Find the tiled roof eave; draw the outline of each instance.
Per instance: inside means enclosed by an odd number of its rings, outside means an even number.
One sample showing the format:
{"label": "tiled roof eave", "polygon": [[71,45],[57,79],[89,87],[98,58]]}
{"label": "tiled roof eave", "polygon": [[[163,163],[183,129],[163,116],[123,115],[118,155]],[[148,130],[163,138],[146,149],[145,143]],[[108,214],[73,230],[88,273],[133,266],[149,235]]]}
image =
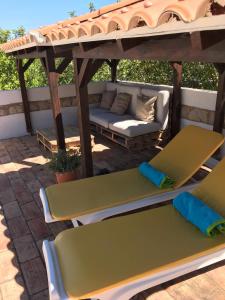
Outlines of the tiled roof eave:
{"label": "tiled roof eave", "polygon": [[[101,8],[100,10],[82,16],[59,22],[56,24],[44,27],[38,30],[30,32],[27,36],[9,42],[0,46],[0,50],[10,53],[35,46],[45,46],[64,45],[74,43],[79,43],[99,41],[106,41],[104,40],[149,36],[187,32],[202,30],[213,30],[212,28],[219,30],[224,28],[225,19],[224,15],[210,17],[206,16],[211,0],[184,0],[180,1],[176,0],[125,0],[120,3]],[[146,26],[139,27],[140,20],[144,21]]]}
{"label": "tiled roof eave", "polygon": [[[39,46],[57,46],[69,44],[74,44],[81,43],[102,41],[132,38],[158,36],[174,34],[185,33],[200,31],[222,30],[225,29],[225,20],[224,16],[214,16],[206,18],[201,18],[191,23],[186,23],[180,22],[179,26],[173,23],[169,23],[163,24],[156,28],[152,29],[147,26],[143,27],[135,28],[129,31],[130,32],[124,31],[119,31],[110,33],[106,35],[101,34],[97,34],[91,37],[85,37],[77,39],[67,39],[51,42],[53,43],[43,43],[41,44],[33,43],[26,45],[28,49],[29,48]],[[18,47],[12,50],[17,51],[24,49],[24,47]],[[12,52],[10,49],[8,53]]]}

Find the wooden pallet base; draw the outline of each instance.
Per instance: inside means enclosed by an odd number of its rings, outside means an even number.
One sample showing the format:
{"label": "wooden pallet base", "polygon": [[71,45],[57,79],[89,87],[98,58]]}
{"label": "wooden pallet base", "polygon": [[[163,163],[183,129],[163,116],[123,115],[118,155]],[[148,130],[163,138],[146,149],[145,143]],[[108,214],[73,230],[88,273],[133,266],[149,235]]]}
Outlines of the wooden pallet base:
{"label": "wooden pallet base", "polygon": [[92,132],[98,133],[99,134],[126,148],[130,150],[137,150],[150,147],[156,144],[161,138],[163,133],[162,131],[156,132],[151,133],[135,137],[128,137],[124,135],[118,133],[109,129],[107,129],[98,124],[94,123],[95,122],[90,122]]}
{"label": "wooden pallet base", "polygon": [[[55,129],[51,128],[47,128],[49,129],[45,129],[37,130],[36,133],[37,137],[37,141],[44,146],[44,148],[48,149],[50,152],[54,153],[58,151],[56,136]],[[75,148],[80,146],[80,139],[79,132],[78,128],[70,126],[64,128],[64,129],[66,148],[69,149]],[[92,142],[92,147],[94,144],[94,137],[92,134],[91,138]]]}

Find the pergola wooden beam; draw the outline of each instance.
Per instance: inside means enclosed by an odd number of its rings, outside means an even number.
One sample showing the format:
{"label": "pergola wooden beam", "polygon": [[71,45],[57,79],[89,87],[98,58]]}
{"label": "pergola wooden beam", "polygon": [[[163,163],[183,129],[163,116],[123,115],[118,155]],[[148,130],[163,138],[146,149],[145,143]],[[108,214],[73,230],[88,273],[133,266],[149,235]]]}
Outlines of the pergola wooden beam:
{"label": "pergola wooden beam", "polygon": [[23,60],[19,59],[16,60],[19,80],[21,92],[23,106],[25,119],[26,127],[28,133],[33,134],[33,130],[32,125],[30,111],[30,106],[27,92],[25,78],[24,74],[27,69],[31,64],[32,62],[29,63],[29,66],[28,64],[24,66],[23,65]]}
{"label": "pergola wooden beam", "polygon": [[215,67],[216,67],[219,74],[218,90],[217,95],[216,106],[214,123],[213,128],[213,130],[218,132],[221,133],[223,132],[224,125],[225,109],[225,64],[216,64]]}
{"label": "pergola wooden beam", "polygon": [[53,116],[55,124],[57,141],[57,146],[58,144],[59,149],[64,150],[65,148],[65,140],[63,124],[62,116],[61,111],[61,106],[58,88],[58,82],[59,74],[56,69],[55,62],[54,54],[52,50],[53,49],[48,49],[46,55],[46,65],[48,76],[48,80],[50,92],[52,106]]}
{"label": "pergola wooden beam", "polygon": [[180,62],[171,62],[171,65],[173,69],[173,91],[170,103],[170,109],[169,113],[170,121],[169,119],[170,127],[170,138],[172,138],[180,131],[181,123],[181,117],[182,97],[181,87],[182,79],[182,63]]}
{"label": "pergola wooden beam", "polygon": [[[124,39],[119,42],[113,41],[106,41],[99,46],[83,52],[78,44],[73,46],[76,53],[76,58],[110,59],[137,59],[142,60],[147,59],[165,61],[181,61],[192,62],[197,61],[214,63],[215,62],[225,63],[225,54],[223,50],[225,47],[225,35],[223,29],[220,32],[220,38],[216,33],[216,38],[205,41],[204,47],[193,44],[193,37],[188,33],[164,36],[160,37],[138,38],[135,43],[132,44],[131,39]],[[122,44],[131,43],[124,50]],[[211,36],[215,31],[209,32]],[[204,36],[208,34],[208,32],[204,32]]]}

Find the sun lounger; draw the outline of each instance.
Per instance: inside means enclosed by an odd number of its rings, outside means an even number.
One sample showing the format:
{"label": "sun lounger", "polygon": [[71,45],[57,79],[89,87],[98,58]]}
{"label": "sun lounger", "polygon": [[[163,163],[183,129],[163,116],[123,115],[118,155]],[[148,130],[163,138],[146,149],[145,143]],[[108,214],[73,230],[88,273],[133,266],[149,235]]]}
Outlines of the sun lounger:
{"label": "sun lounger", "polygon": [[[63,299],[83,299],[87,298],[105,300],[127,300],[141,291],[225,259],[225,235],[222,234],[213,238],[205,236],[199,229],[187,221],[176,211],[171,204],[154,209],[89,225],[67,230],[59,234],[53,242],[44,241],[43,248],[48,273],[50,300]],[[225,191],[224,187],[225,177],[225,158],[198,186],[192,193],[199,198],[225,218]]]}
{"label": "sun lounger", "polygon": [[196,185],[192,183],[182,187],[222,144],[225,138],[222,135],[196,126],[187,126],[157,155],[149,162],[155,167],[162,171],[175,180],[174,188],[162,189],[155,186],[138,172],[138,168],[109,174],[51,186],[44,190],[43,187],[40,191],[40,195],[44,209],[45,219],[47,223],[56,221],[72,219],[75,228],[79,222],[87,224],[99,221],[111,216],[168,200],[173,198],[182,191],[190,191]]}

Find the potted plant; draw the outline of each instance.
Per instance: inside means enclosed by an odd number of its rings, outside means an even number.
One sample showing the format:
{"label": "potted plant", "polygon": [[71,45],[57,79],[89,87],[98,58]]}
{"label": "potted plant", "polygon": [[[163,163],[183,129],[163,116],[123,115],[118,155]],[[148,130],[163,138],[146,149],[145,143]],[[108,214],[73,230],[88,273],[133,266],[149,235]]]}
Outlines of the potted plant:
{"label": "potted plant", "polygon": [[53,156],[50,162],[49,163],[49,168],[55,172],[57,183],[60,183],[69,181],[77,179],[79,177],[78,168],[80,165],[81,154],[79,149],[74,149],[76,150],[65,151],[67,150],[60,150],[55,154]]}

